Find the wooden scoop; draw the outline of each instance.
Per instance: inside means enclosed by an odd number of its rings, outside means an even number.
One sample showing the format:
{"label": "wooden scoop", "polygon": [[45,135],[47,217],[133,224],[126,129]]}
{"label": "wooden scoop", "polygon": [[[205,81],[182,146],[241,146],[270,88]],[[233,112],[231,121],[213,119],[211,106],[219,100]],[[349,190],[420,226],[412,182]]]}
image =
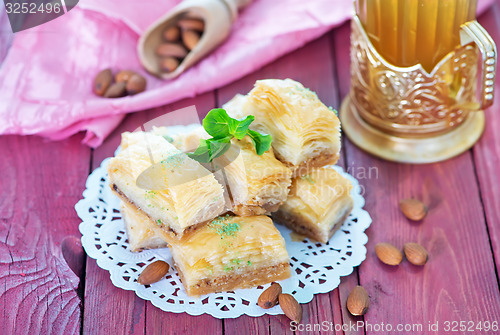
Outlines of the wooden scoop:
{"label": "wooden scoop", "polygon": [[[138,50],[139,58],[142,64],[147,71],[163,79],[171,79],[178,76],[205,56],[226,39],[230,32],[232,23],[236,19],[238,9],[242,8],[251,2],[251,0],[186,0],[180,3],[169,12],[151,25],[144,33],[141,37],[138,44]],[[160,44],[164,42],[163,37],[163,33],[165,29],[174,25],[181,20],[188,18],[196,18],[204,21],[204,29],[199,41],[196,45],[182,60],[176,69],[171,72],[163,72],[160,66],[160,57],[156,54],[156,50]]]}

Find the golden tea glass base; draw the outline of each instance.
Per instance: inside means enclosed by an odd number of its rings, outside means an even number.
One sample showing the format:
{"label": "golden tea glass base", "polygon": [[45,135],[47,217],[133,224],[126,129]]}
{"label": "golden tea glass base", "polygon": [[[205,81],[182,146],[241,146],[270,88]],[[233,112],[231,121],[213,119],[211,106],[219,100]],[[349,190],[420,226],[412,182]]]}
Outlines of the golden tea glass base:
{"label": "golden tea glass base", "polygon": [[343,101],[340,112],[340,118],[343,131],[353,143],[362,149],[374,155],[391,161],[409,163],[431,163],[445,160],[460,154],[472,147],[478,140],[481,136],[484,129],[485,119],[483,111],[471,112],[465,121],[454,129],[440,135],[426,137],[424,138],[406,138],[390,135],[375,128],[364,121],[359,115],[355,107],[351,102],[349,95]]}

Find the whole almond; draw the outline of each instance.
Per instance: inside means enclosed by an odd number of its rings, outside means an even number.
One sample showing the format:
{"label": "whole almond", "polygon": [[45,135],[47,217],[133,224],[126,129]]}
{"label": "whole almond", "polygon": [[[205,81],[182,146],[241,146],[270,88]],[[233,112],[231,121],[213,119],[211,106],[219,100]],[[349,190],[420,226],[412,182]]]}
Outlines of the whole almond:
{"label": "whole almond", "polygon": [[99,96],[103,96],[111,85],[113,81],[113,77],[112,72],[109,68],[104,70],[100,71],[94,79],[93,90],[94,93]]}
{"label": "whole almond", "polygon": [[116,98],[125,96],[127,92],[126,91],[126,84],[125,82],[121,82],[119,83],[115,83],[110,86],[106,91],[104,95],[107,98]]}
{"label": "whole almond", "polygon": [[419,244],[411,242],[410,243],[406,243],[403,248],[404,253],[409,262],[415,265],[421,266],[425,264],[426,263],[428,259],[428,255],[427,251],[424,247]]}
{"label": "whole almond", "polygon": [[149,285],[153,283],[157,282],[163,278],[168,272],[170,267],[168,263],[163,261],[159,260],[148,265],[142,272],[139,276],[137,280],[139,284],[144,285]]}
{"label": "whole almond", "polygon": [[173,57],[182,58],[186,56],[188,52],[182,45],[175,43],[161,43],[157,48],[156,52],[158,56],[163,57]]}
{"label": "whole almond", "polygon": [[192,30],[184,30],[182,33],[182,40],[187,49],[190,50],[194,49],[198,43],[200,39],[199,35],[196,31]]}
{"label": "whole almond", "polygon": [[378,258],[384,263],[388,265],[394,265],[392,266],[398,265],[402,262],[403,256],[402,252],[397,248],[391,244],[383,242],[385,243],[378,243],[375,247],[375,252]]}
{"label": "whole almond", "polygon": [[413,221],[420,221],[426,216],[428,209],[422,202],[416,199],[402,199],[399,204],[401,210],[405,216],[409,219]]}
{"label": "whole almond", "polygon": [[200,32],[204,30],[205,25],[203,20],[191,18],[188,18],[178,21],[178,26],[182,28],[184,30],[193,30],[200,31]]}
{"label": "whole almond", "polygon": [[179,61],[177,58],[171,57],[163,57],[160,61],[160,69],[164,72],[171,72],[175,70],[179,65]]}
{"label": "whole almond", "polygon": [[175,42],[179,40],[180,34],[180,28],[174,25],[169,27],[164,30],[163,35],[164,39],[169,42]]}
{"label": "whole almond", "polygon": [[356,286],[350,293],[347,300],[347,307],[349,311],[352,315],[357,316],[364,315],[368,311],[369,305],[369,297],[365,289],[361,286]]}
{"label": "whole almond", "polygon": [[126,90],[129,95],[132,95],[143,92],[146,88],[147,83],[145,78],[142,76],[138,74],[133,74],[127,82],[126,86]]}
{"label": "whole almond", "polygon": [[281,308],[287,317],[291,320],[297,322],[295,323],[300,323],[300,322],[302,318],[302,309],[300,305],[297,301],[292,295],[288,294],[280,294],[279,297],[279,303]]}
{"label": "whole almond", "polygon": [[259,296],[257,304],[262,308],[267,309],[275,306],[278,302],[278,298],[281,293],[282,293],[282,289],[281,285],[277,283],[273,283],[270,287],[263,291],[261,295]]}
{"label": "whole almond", "polygon": [[137,74],[136,72],[129,70],[121,70],[123,71],[119,71],[115,76],[115,81],[118,82],[127,82],[133,75]]}

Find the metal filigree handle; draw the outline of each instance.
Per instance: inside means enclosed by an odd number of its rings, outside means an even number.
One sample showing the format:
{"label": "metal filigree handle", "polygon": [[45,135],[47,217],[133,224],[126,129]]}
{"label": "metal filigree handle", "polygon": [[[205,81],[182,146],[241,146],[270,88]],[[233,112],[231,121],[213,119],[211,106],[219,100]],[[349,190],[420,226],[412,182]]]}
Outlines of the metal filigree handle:
{"label": "metal filigree handle", "polygon": [[472,42],[476,44],[482,55],[482,79],[481,92],[481,109],[484,109],[492,105],[494,96],[495,76],[496,64],[497,56],[495,43],[485,29],[476,21],[470,21],[461,26],[460,36],[462,47]]}

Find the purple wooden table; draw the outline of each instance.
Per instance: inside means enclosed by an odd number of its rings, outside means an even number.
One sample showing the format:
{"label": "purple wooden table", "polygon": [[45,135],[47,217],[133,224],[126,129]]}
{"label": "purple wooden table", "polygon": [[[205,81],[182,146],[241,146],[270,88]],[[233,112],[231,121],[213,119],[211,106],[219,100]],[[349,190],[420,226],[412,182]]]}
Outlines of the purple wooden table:
{"label": "purple wooden table", "polygon": [[[112,155],[119,142],[121,132],[134,129],[148,120],[169,111],[195,104],[204,113],[228,100],[236,93],[246,93],[258,78],[294,78],[315,91],[325,103],[338,108],[349,87],[349,25],[345,24],[291,54],[232,84],[212,92],[167,106],[129,115],[100,148],[93,150],[81,144],[81,134],[60,142],[48,142],[38,137],[4,136],[0,138],[0,196],[0,334],[71,334],[80,332],[94,334],[285,334],[293,333],[285,316],[241,317],[236,319],[220,320],[207,315],[193,316],[163,312],[133,293],[112,286],[108,272],[99,268],[94,260],[85,255],[80,245],[79,220],[73,206],[81,197],[87,176],[105,158]],[[344,138],[341,165],[358,178],[365,189],[366,207],[374,221],[368,230],[367,259],[352,275],[342,278],[339,288],[327,294],[317,295],[304,309],[303,324],[332,323],[334,330],[319,333],[350,334],[386,334],[376,326],[422,324],[423,331],[400,331],[393,334],[445,334],[446,321],[461,321],[469,327],[485,321],[500,322],[499,264],[500,260],[500,108],[500,80],[497,79],[497,101],[486,113],[487,123],[483,137],[473,149],[447,162],[424,165],[403,165],[380,160],[361,151]],[[416,267],[406,262],[395,268],[383,265],[374,254],[374,244],[386,240],[400,247],[406,242],[415,241],[425,246],[431,256],[425,267]],[[345,306],[348,292],[358,284],[364,285],[370,296],[370,310],[364,317],[351,317]],[[398,200],[416,196],[429,205],[430,211],[422,223],[410,224],[398,210]],[[497,4],[479,19],[500,47],[500,4]],[[364,327],[342,331],[337,328],[364,320]],[[428,326],[439,321],[439,332],[429,332]],[[377,175],[360,176],[370,168],[377,168]],[[478,334],[500,334],[492,331],[476,330]],[[458,326],[456,334],[471,334]]]}

